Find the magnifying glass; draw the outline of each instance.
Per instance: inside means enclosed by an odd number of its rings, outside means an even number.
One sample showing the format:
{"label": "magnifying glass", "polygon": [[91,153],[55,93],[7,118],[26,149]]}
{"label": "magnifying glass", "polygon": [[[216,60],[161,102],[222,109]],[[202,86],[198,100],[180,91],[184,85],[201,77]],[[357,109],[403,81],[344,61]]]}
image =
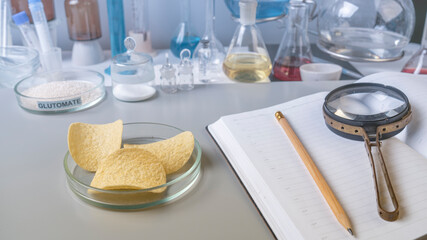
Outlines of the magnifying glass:
{"label": "magnifying glass", "polygon": [[[326,96],[323,108],[323,113],[326,124],[331,131],[343,137],[354,140],[364,141],[365,145],[371,164],[375,186],[378,212],[381,218],[388,221],[393,221],[397,219],[399,214],[399,206],[387,170],[381,150],[381,144],[380,140],[386,139],[395,135],[402,131],[411,119],[411,107],[408,99],[404,93],[394,87],[373,83],[356,83],[340,87],[332,91]],[[379,189],[379,178],[377,174],[376,168],[378,164],[381,166],[377,170],[383,171],[382,172],[390,198],[394,208],[390,211],[384,210]],[[373,148],[377,148],[378,155],[373,154]]]}

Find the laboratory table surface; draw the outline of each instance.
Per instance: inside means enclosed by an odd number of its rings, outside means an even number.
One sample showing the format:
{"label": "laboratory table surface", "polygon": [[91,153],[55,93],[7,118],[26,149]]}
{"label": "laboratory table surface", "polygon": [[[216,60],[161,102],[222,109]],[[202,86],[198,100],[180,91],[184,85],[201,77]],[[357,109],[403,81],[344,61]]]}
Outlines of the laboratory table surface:
{"label": "laboratory table surface", "polygon": [[[321,81],[319,82],[274,82],[266,84],[220,84],[198,85],[191,91],[180,91],[175,94],[168,94],[158,91],[154,97],[146,101],[131,103],[118,101],[112,96],[110,86],[104,100],[94,107],[78,112],[49,115],[33,114],[19,108],[12,89],[0,89],[1,114],[0,123],[0,221],[0,239],[181,239],[274,239],[273,235],[218,148],[204,127],[225,115],[257,109],[281,103],[303,96],[321,91],[327,91],[350,82],[348,81]],[[76,197],[68,187],[63,166],[64,155],[67,151],[67,127],[74,122],[81,122],[98,124],[111,122],[121,118],[125,122],[156,122],[170,125],[193,132],[202,147],[201,178],[195,187],[181,198],[168,204],[137,211],[116,211],[99,208],[88,204]]]}

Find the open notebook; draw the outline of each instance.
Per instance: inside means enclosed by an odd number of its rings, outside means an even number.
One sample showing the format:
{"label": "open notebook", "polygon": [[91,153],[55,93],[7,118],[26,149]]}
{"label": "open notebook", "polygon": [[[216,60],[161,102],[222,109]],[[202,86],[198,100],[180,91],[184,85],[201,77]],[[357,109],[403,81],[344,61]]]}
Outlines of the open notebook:
{"label": "open notebook", "polygon": [[[413,120],[402,133],[395,137],[383,141],[382,149],[394,189],[400,205],[400,216],[396,222],[386,222],[378,216],[370,163],[363,142],[348,140],[331,132],[324,123],[322,112],[322,106],[326,92],[319,93],[267,108],[222,117],[217,121],[206,128],[221,149],[277,238],[290,240],[299,239],[413,239],[427,234],[427,136],[427,100],[425,96],[427,92],[427,77],[398,73],[379,73],[363,78],[359,82],[376,82],[397,87],[407,95],[412,106]],[[351,236],[337,221],[289,140],[274,116],[275,111],[282,111],[348,215],[356,236]]]}

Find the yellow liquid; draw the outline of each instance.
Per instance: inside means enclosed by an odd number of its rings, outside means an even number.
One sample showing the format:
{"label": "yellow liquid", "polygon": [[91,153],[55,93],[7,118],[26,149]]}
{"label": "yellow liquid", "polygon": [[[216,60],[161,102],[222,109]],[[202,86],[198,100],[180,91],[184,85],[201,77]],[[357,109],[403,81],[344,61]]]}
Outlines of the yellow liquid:
{"label": "yellow liquid", "polygon": [[229,54],[223,63],[223,70],[226,75],[231,79],[235,81],[252,83],[259,82],[263,82],[267,79],[271,72],[272,66],[269,57],[262,55],[254,53],[240,53],[236,54]]}

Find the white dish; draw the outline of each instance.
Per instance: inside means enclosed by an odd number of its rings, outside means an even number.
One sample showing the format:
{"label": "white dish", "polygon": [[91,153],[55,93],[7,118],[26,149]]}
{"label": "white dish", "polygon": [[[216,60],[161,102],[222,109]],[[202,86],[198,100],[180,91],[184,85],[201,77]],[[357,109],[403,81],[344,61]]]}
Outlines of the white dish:
{"label": "white dish", "polygon": [[324,63],[308,63],[310,64],[305,64],[300,67],[300,71],[302,80],[305,81],[311,81],[332,80],[339,80],[342,72],[342,67],[338,65],[334,64]]}

